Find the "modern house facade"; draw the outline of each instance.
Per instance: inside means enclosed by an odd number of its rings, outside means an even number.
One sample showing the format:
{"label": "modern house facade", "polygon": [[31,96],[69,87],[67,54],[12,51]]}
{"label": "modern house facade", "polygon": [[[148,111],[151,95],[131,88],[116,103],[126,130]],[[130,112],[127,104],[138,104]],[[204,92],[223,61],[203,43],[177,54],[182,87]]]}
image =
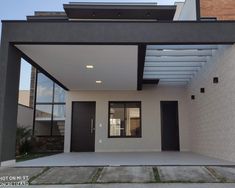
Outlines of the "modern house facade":
{"label": "modern house facade", "polygon": [[[3,21],[0,60],[1,64],[0,107],[0,137],[1,165],[8,165],[15,161],[15,138],[20,61],[20,57],[25,59],[54,81],[57,86],[66,90],[66,101],[61,101],[59,96],[53,95],[52,102],[42,101],[44,106],[37,115],[37,119],[46,120],[48,114],[48,109],[57,109],[58,114],[50,114],[51,119],[61,120],[65,117],[64,144],[64,152],[131,152],[190,151],[231,161],[235,161],[235,125],[234,88],[233,83],[235,65],[234,60],[235,24],[233,12],[228,11],[234,2],[228,5],[224,0],[218,6],[217,1],[198,0],[188,0],[184,3],[178,3],[174,6],[167,6],[136,4],[95,4],[72,3],[64,5],[65,12],[36,12],[34,16],[28,16],[26,21]],[[57,126],[57,134],[59,130],[59,122],[50,126],[51,134]],[[66,116],[61,112],[60,105],[65,105],[66,111]],[[45,96],[49,90],[46,84],[43,92]],[[219,6],[223,10],[223,14],[217,10]]]}

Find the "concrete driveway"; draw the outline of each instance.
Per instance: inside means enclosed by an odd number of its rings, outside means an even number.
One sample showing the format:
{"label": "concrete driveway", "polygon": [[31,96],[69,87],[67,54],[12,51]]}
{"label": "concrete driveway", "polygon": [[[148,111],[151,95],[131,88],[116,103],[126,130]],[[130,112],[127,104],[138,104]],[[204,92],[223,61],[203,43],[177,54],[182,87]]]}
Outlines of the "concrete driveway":
{"label": "concrete driveway", "polygon": [[38,185],[42,187],[45,187],[49,185],[63,185],[65,188],[68,184],[79,185],[78,187],[105,187],[109,188],[112,184],[112,187],[118,187],[128,185],[128,187],[158,187],[162,185],[170,187],[174,185],[183,187],[187,186],[194,187],[199,184],[201,188],[206,185],[215,187],[219,185],[221,187],[229,187],[235,183],[235,167],[228,167],[210,166],[211,167],[200,166],[125,166],[121,167],[51,167],[11,168],[0,168],[0,187],[11,183],[23,185],[21,184]]}

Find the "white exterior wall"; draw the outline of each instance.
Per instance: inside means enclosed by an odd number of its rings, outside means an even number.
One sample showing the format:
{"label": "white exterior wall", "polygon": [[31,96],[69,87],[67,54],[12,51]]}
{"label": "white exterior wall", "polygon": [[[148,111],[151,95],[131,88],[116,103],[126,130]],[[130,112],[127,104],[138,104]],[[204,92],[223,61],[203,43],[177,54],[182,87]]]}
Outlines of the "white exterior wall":
{"label": "white exterior wall", "polygon": [[178,17],[178,20],[197,20],[197,15],[196,4],[196,0],[185,0],[185,2],[181,10],[181,12]]}
{"label": "white exterior wall", "polygon": [[[235,161],[235,82],[235,45],[229,47],[221,48],[213,57],[195,78],[188,89],[189,96],[193,94],[197,97],[195,101],[189,101],[190,117],[190,135],[192,151],[206,155],[223,159],[233,161]],[[219,84],[213,84],[213,77],[217,76],[219,77]],[[200,93],[200,88],[205,86],[205,94]]]}
{"label": "white exterior wall", "polygon": [[[169,100],[178,100],[179,104],[179,119],[180,141],[180,145],[181,151],[188,151],[189,149],[188,116],[186,106],[186,89],[181,87],[176,87],[172,86],[168,87],[159,86],[154,88],[146,88],[142,91],[111,91],[83,92],[85,91],[78,92],[72,91],[67,93],[66,110],[65,142],[65,146],[64,148],[65,152],[70,152],[71,128],[71,111],[72,107],[71,105],[72,101],[96,101],[96,124],[95,147],[95,152],[108,152],[147,151],[161,151],[161,129],[160,106],[160,101]],[[108,138],[108,101],[141,101],[142,111],[142,138]],[[102,123],[102,127],[98,126]],[[102,143],[99,142],[101,139]]]}

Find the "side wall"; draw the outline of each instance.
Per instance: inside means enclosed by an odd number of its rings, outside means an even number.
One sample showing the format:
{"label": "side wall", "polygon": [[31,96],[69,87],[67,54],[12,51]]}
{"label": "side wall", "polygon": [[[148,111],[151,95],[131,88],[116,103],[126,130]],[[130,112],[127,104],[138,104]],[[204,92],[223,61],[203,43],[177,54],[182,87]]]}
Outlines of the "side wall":
{"label": "side wall", "polygon": [[235,1],[233,0],[200,0],[201,17],[217,17],[218,20],[235,20]]}
{"label": "side wall", "polygon": [[[232,46],[224,47],[215,53],[213,57],[195,78],[188,89],[188,94],[190,95],[194,94],[197,98],[193,101],[189,101],[190,117],[190,135],[192,147],[192,151],[206,155],[223,159],[233,161],[235,161],[235,123],[235,73],[235,45]],[[213,77],[219,77],[219,84],[213,84]],[[205,87],[205,94],[200,93],[200,88]]]}
{"label": "side wall", "polygon": [[[170,87],[172,88],[158,86],[157,88],[146,88],[142,91],[114,91],[92,92],[68,92],[66,104],[67,104],[65,133],[65,146],[64,148],[65,152],[70,152],[71,126],[71,105],[72,101],[96,101],[96,131],[95,152],[108,152],[131,151],[161,151],[161,136],[160,101],[163,100],[179,100],[179,115],[180,137],[180,143],[181,151],[185,151],[189,150],[188,126],[187,112],[185,100],[185,88]],[[108,138],[108,101],[142,101],[142,138]],[[102,124],[102,127],[99,125]]]}
{"label": "side wall", "polygon": [[180,14],[179,15],[178,20],[197,20],[197,15],[196,0],[186,0],[183,6]]}

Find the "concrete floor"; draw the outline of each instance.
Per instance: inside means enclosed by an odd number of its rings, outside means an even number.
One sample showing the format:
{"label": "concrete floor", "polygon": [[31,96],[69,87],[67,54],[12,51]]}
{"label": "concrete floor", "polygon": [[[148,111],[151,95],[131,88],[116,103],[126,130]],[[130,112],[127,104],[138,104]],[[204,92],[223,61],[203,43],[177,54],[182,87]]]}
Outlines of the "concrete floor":
{"label": "concrete floor", "polygon": [[178,166],[182,165],[197,166],[228,166],[235,165],[235,163],[218,159],[205,156],[189,152],[129,152],[115,153],[109,152],[111,153],[64,153],[36,159],[23,162],[18,162],[15,166],[20,167],[24,167],[55,166],[119,166],[123,165],[132,166],[141,166],[139,165],[152,166],[156,165],[159,166]]}

